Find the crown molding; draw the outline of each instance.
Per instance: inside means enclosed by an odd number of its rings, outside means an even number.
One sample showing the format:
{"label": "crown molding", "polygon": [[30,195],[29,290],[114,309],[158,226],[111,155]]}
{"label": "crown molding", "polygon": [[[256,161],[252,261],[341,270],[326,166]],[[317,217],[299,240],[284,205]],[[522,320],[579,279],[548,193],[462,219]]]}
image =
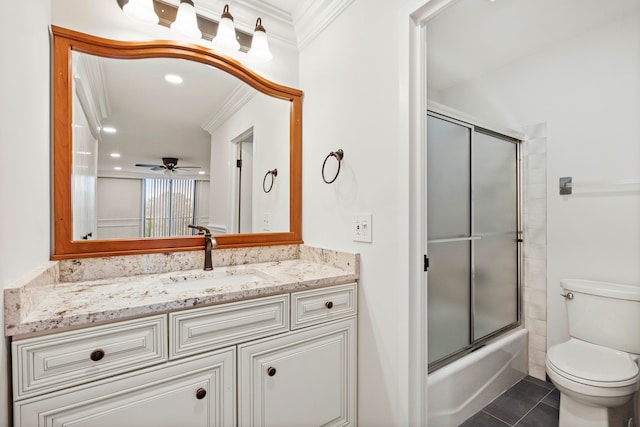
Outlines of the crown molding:
{"label": "crown molding", "polygon": [[98,57],[89,55],[79,55],[76,60],[78,62],[73,66],[74,72],[73,76],[76,86],[76,91],[78,98],[88,120],[91,133],[97,140],[101,139],[100,131],[102,124],[102,120],[110,115],[110,105],[105,82],[102,59]]}
{"label": "crown molding", "polygon": [[343,12],[354,0],[315,0],[313,1],[307,1],[306,4],[302,5],[295,11],[294,18],[294,25],[298,43],[298,49],[302,50]]}
{"label": "crown molding", "polygon": [[221,103],[223,107],[214,112],[200,125],[202,129],[212,134],[229,118],[232,116],[251,100],[256,93],[254,89],[247,85],[243,84],[239,84],[235,90]]}

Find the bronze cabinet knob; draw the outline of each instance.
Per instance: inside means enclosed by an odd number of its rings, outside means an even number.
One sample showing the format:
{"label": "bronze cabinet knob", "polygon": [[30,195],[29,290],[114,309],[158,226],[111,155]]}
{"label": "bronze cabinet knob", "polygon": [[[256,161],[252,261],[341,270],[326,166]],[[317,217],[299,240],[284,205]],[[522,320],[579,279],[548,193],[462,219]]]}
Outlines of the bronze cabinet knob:
{"label": "bronze cabinet knob", "polygon": [[332,309],[334,304],[333,303],[332,301],[329,301],[325,303],[326,308],[328,309]]}
{"label": "bronze cabinet knob", "polygon": [[267,374],[272,377],[275,376],[276,372],[276,369],[273,367],[269,367],[267,370]]}
{"label": "bronze cabinet knob", "polygon": [[105,354],[104,350],[100,349],[96,349],[98,350],[95,350],[91,353],[90,358],[93,361],[98,361],[102,359],[105,355]]}
{"label": "bronze cabinet knob", "polygon": [[196,397],[199,401],[200,400],[206,397],[207,391],[203,388],[199,388],[196,392]]}

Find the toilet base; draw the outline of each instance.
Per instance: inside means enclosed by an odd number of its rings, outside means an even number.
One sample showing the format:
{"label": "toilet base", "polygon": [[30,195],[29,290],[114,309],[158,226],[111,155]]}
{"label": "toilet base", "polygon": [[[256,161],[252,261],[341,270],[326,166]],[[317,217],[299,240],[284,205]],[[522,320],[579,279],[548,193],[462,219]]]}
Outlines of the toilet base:
{"label": "toilet base", "polygon": [[[561,392],[560,400],[559,421],[559,427],[623,427],[634,426],[634,423],[629,424],[629,419],[633,417],[634,407],[633,400],[622,406],[610,408],[589,406],[578,401]],[[640,394],[635,397],[639,398]]]}
{"label": "toilet base", "polygon": [[603,407],[598,407],[588,406],[573,399],[562,392],[560,398],[559,423],[559,427],[610,427],[607,408]]}

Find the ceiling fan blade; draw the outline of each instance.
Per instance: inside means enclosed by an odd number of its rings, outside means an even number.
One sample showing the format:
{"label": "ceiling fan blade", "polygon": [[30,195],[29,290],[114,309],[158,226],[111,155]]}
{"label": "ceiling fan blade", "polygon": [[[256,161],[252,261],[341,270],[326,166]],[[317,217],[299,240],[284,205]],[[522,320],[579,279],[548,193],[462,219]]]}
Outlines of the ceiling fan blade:
{"label": "ceiling fan blade", "polygon": [[154,171],[158,171],[167,169],[166,167],[158,165],[155,166],[150,169],[150,170]]}
{"label": "ceiling fan blade", "polygon": [[153,164],[135,164],[136,167],[146,167],[153,168],[157,167],[164,168],[164,166],[163,165]]}
{"label": "ceiling fan blade", "polygon": [[173,169],[181,169],[194,168],[198,168],[198,169],[202,167],[199,166],[178,166]]}

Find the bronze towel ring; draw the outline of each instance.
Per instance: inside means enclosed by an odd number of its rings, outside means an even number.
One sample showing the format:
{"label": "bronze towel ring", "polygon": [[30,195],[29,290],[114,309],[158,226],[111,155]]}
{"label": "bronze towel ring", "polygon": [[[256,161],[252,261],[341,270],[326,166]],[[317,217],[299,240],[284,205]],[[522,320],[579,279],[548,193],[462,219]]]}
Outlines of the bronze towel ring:
{"label": "bronze towel ring", "polygon": [[[340,172],[341,162],[344,156],[344,153],[342,149],[338,149],[337,151],[329,153],[324,160],[322,167],[322,177],[325,183],[330,184],[334,182],[337,178]],[[327,161],[330,157],[335,157],[338,162],[338,168],[335,175],[331,180],[327,180],[325,176],[325,168]]]}
{"label": "bronze towel ring", "polygon": [[[263,179],[263,190],[265,193],[269,193],[272,189],[274,184],[275,178],[277,175],[277,168],[275,168],[275,169],[267,171]],[[266,187],[266,182],[267,178],[270,174],[271,176],[271,182],[268,189]]]}

